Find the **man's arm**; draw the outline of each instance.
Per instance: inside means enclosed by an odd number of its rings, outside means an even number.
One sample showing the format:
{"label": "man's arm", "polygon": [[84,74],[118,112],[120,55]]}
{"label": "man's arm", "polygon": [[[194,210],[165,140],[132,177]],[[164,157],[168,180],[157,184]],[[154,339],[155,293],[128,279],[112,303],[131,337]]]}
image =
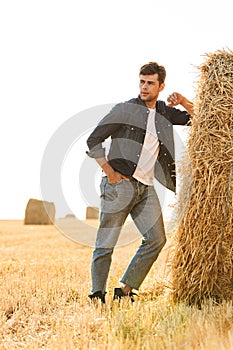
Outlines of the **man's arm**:
{"label": "man's arm", "polygon": [[98,164],[102,169],[108,178],[109,183],[115,183],[119,182],[122,178],[128,180],[128,178],[122,174],[121,174],[113,169],[105,157],[105,150],[102,146],[102,142],[97,145],[94,146],[96,147],[91,148],[92,142],[91,143],[92,137],[94,141],[98,137],[94,138],[92,133],[91,135],[87,141],[88,145],[90,148],[90,150],[86,152],[88,156],[95,159]]}
{"label": "man's arm", "polygon": [[88,156],[95,159],[98,164],[106,174],[108,178],[109,183],[115,183],[119,182],[122,178],[128,180],[128,178],[122,174],[114,170],[111,166],[107,160],[105,156],[105,148],[103,148],[102,142],[106,140],[107,138],[115,133],[121,125],[122,113],[119,112],[119,108],[121,112],[121,104],[117,104],[119,105],[114,106],[110,112],[102,119],[98,125],[87,139],[87,144],[89,149],[90,150],[86,152]]}
{"label": "man's arm", "polygon": [[193,103],[190,101],[185,97],[179,93],[175,92],[173,92],[167,99],[168,103],[169,102],[168,106],[171,107],[173,107],[179,105],[179,104],[182,105],[189,114],[192,115],[194,114],[193,107]]}

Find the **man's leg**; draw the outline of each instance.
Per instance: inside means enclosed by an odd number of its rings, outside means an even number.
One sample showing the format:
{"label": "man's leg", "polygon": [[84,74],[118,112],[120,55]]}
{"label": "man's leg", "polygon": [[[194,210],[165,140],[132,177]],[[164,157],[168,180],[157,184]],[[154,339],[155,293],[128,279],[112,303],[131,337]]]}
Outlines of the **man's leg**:
{"label": "man's leg", "polygon": [[113,251],[118,239],[122,226],[125,221],[127,216],[123,213],[110,214],[101,212],[100,223],[99,228],[97,232],[96,244],[93,253],[91,269],[92,283],[92,293],[99,291],[105,294],[106,287],[106,283],[111,263]]}
{"label": "man's leg", "polygon": [[110,267],[113,250],[117,242],[121,230],[130,210],[130,204],[134,195],[133,185],[124,180],[117,184],[112,185],[108,183],[107,178],[103,178],[101,184],[101,207],[100,224],[97,233],[95,248],[93,254],[91,269],[92,281],[92,293],[100,292],[105,294],[106,287],[106,283]]}
{"label": "man's leg", "polygon": [[150,269],[157,258],[166,241],[164,226],[161,209],[158,197],[153,186],[144,186],[144,192],[143,189],[143,185],[140,183],[141,191],[141,196],[137,203],[131,211],[131,215],[136,225],[143,237],[142,242],[134,256],[121,280],[124,286],[122,291],[128,291],[132,289],[137,289],[137,291],[144,280]]}

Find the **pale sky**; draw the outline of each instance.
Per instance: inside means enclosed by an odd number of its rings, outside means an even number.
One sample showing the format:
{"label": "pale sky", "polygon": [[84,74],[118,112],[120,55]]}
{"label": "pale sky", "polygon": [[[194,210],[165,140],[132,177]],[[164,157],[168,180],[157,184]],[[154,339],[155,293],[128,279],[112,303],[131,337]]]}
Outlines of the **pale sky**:
{"label": "pale sky", "polygon": [[[105,0],[94,1],[24,0],[7,0],[0,3],[1,62],[0,69],[0,88],[1,98],[0,109],[2,124],[0,135],[1,159],[0,203],[0,219],[23,219],[26,205],[29,198],[41,198],[40,183],[41,160],[49,141],[60,126],[76,114],[95,106],[125,101],[138,95],[138,73],[140,66],[149,61],[157,61],[165,66],[167,71],[166,87],[159,99],[165,99],[173,91],[178,91],[191,100],[195,95],[194,90],[198,72],[196,66],[202,62],[205,53],[228,48],[233,49],[231,0],[214,1],[156,0],[133,1],[119,0],[114,2]],[[85,150],[85,134],[82,145],[69,148],[71,152],[66,154],[67,164],[69,159],[75,162],[74,152],[76,148],[77,156],[77,166],[73,165],[73,169],[79,169]],[[77,211],[81,210],[81,204],[75,196],[71,200],[77,204]],[[64,192],[66,197],[68,185],[64,179]],[[80,116],[80,128],[83,122]],[[77,138],[81,131],[77,129]]]}

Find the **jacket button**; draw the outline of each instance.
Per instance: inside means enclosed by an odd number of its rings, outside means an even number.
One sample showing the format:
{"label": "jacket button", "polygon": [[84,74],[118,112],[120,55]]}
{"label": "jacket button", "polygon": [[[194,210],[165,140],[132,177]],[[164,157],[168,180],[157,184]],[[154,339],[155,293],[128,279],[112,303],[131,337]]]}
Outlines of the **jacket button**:
{"label": "jacket button", "polygon": [[164,157],[165,156],[168,154],[164,153]]}

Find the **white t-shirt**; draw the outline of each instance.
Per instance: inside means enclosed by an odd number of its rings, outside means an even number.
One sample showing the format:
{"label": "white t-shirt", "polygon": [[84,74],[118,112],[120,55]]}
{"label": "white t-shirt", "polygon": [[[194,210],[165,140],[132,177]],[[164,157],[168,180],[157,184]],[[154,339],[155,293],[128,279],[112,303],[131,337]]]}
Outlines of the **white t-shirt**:
{"label": "white t-shirt", "polygon": [[133,175],[134,178],[146,185],[153,185],[154,173],[154,165],[159,153],[159,142],[155,127],[155,109],[150,109],[147,122],[146,134],[145,137],[144,142],[138,163],[135,171]]}

